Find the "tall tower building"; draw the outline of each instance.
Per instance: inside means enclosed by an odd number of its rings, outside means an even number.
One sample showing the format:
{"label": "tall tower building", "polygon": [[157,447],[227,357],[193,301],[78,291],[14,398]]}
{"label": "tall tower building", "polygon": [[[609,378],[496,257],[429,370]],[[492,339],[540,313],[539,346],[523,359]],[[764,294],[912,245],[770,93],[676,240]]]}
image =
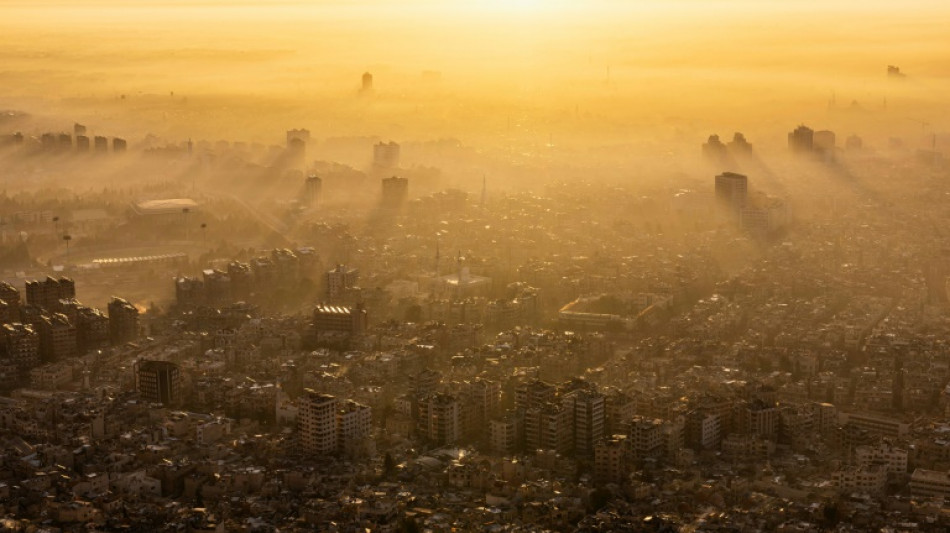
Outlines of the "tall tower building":
{"label": "tall tower building", "polygon": [[309,130],[303,129],[293,129],[286,132],[286,147],[291,167],[301,169],[305,166],[307,154],[307,145],[310,139],[310,134]]}
{"label": "tall tower building", "polygon": [[[0,281],[0,300],[2,300],[8,304],[8,313],[10,317],[19,317],[20,298],[20,294],[18,290],[7,282]],[[19,320],[10,320],[7,322],[15,322]]]}
{"label": "tall tower building", "polygon": [[347,267],[341,264],[334,269],[326,273],[327,291],[327,297],[329,301],[333,302],[341,300],[348,289],[356,287],[358,281],[359,273],[358,269]]}
{"label": "tall tower building", "polygon": [[328,455],[336,452],[338,447],[337,434],[337,412],[339,404],[336,398],[332,395],[318,393],[309,389],[299,399],[299,409],[297,417],[297,425],[299,444],[304,453],[319,455]]}
{"label": "tall tower building", "polygon": [[715,177],[715,192],[717,200],[728,207],[737,213],[746,203],[748,195],[748,178],[744,175],[731,172],[726,172]]}
{"label": "tall tower building", "polygon": [[40,360],[39,352],[40,340],[38,333],[28,324],[15,323],[2,325],[2,340],[4,348],[5,358],[16,367],[19,380],[27,379],[30,371],[39,364]]}
{"label": "tall tower building", "polygon": [[836,136],[834,132],[829,130],[822,130],[813,132],[813,147],[814,151],[828,159],[833,159],[836,148]]}
{"label": "tall tower building", "polygon": [[138,317],[139,313],[136,307],[120,297],[113,297],[108,306],[110,339],[113,345],[123,344],[135,340],[138,335]]}
{"label": "tall tower building", "polygon": [[342,402],[336,414],[337,448],[340,453],[349,456],[356,455],[362,441],[371,435],[372,427],[372,411],[370,407],[352,400]]}
{"label": "tall tower building", "polygon": [[399,168],[400,152],[400,145],[394,142],[385,143],[380,142],[374,145],[373,158],[373,170],[378,172],[381,171],[391,171]]}
{"label": "tall tower building", "polygon": [[316,207],[322,195],[322,179],[315,175],[311,175],[306,178],[305,185],[305,190],[307,206],[311,208]]}
{"label": "tall tower building", "polygon": [[801,125],[788,134],[788,146],[793,152],[800,153],[807,153],[813,151],[814,135],[814,131],[803,125]]}
{"label": "tall tower building", "polygon": [[579,390],[569,394],[564,401],[565,406],[573,411],[574,449],[577,455],[583,457],[593,457],[594,445],[605,436],[606,424],[606,398],[602,393],[585,390]]}
{"label": "tall tower building", "polygon": [[136,390],[143,400],[156,403],[160,403],[166,406],[175,406],[180,404],[182,399],[181,378],[179,367],[173,363],[165,361],[158,361],[144,360],[136,363],[135,370],[135,380]]}
{"label": "tall tower building", "polygon": [[382,205],[384,208],[397,209],[403,206],[406,202],[408,198],[408,179],[394,176],[382,180]]}
{"label": "tall tower building", "polygon": [[38,327],[40,339],[40,354],[42,362],[56,362],[76,355],[77,345],[77,329],[64,314],[56,313],[41,316],[38,323]]}
{"label": "tall tower building", "polygon": [[40,307],[50,311],[55,311],[59,310],[59,300],[70,299],[75,298],[75,284],[73,280],[65,277],[57,278],[48,277],[43,281],[26,281],[26,300],[29,305]]}

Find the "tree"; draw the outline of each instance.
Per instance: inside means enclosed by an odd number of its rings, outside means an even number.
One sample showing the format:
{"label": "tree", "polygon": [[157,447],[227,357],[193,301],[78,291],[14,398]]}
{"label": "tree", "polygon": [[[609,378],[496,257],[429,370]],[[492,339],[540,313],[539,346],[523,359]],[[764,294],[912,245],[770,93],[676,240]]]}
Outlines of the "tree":
{"label": "tree", "polygon": [[596,512],[605,507],[612,497],[611,491],[604,487],[600,487],[593,490],[590,495],[589,506],[590,512]]}
{"label": "tree", "polygon": [[386,452],[384,459],[383,468],[384,477],[388,478],[390,476],[395,472],[396,464],[394,459],[390,452]]}

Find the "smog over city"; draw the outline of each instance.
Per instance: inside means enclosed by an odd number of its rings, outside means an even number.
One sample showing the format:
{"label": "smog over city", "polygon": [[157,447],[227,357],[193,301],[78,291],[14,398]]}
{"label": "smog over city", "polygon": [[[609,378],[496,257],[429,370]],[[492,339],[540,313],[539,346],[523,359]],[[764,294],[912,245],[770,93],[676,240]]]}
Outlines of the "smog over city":
{"label": "smog over city", "polygon": [[0,531],[480,531],[505,532],[566,531],[945,531],[950,525],[950,4],[944,1],[558,0],[287,0],[0,1]]}

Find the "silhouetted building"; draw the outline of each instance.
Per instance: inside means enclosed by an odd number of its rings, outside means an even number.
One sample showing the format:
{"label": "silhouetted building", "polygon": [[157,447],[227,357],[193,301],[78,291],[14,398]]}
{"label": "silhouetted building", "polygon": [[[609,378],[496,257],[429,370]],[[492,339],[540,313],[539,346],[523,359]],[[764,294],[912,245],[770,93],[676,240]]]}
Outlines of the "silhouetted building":
{"label": "silhouetted building", "polygon": [[290,161],[290,166],[302,169],[306,162],[306,155],[307,145],[310,139],[310,134],[309,130],[303,129],[294,129],[286,131],[286,147]]}
{"label": "silhouetted building", "polygon": [[182,399],[181,380],[181,375],[179,367],[173,363],[165,361],[158,361],[144,360],[136,363],[135,374],[135,382],[136,390],[144,401],[160,403],[166,406],[175,406],[180,404]]}
{"label": "silhouetted building", "polygon": [[117,345],[132,341],[136,339],[138,335],[138,317],[139,313],[136,307],[127,301],[121,298],[113,297],[108,306],[110,339],[113,345]]}
{"label": "silhouetted building", "polygon": [[747,206],[740,209],[740,224],[743,230],[756,235],[763,236],[770,235],[786,227],[788,223],[789,218],[787,205],[783,201],[775,199],[769,199],[765,205],[761,206]]}
{"label": "silhouetted building", "polygon": [[103,136],[95,136],[93,146],[94,144],[94,151],[98,153],[104,153],[108,152],[108,139]]}
{"label": "silhouetted building", "polygon": [[860,136],[854,135],[850,135],[845,142],[845,148],[848,150],[859,150],[863,148],[863,141]]}
{"label": "silhouetted building", "polygon": [[74,135],[79,136],[85,135],[87,130],[86,126],[83,125],[78,123],[74,123],[74,128],[73,126],[74,134]]}
{"label": "silhouetted building", "polygon": [[126,151],[127,147],[127,143],[124,139],[120,138],[114,138],[112,144],[112,149],[114,153],[121,153]]}
{"label": "silhouetted building", "polygon": [[299,445],[304,453],[318,455],[328,455],[336,452],[338,447],[337,430],[337,417],[338,401],[334,396],[327,394],[322,394],[309,390],[298,399],[299,409],[297,416],[297,433]]}
{"label": "silhouetted building", "polygon": [[240,300],[248,298],[251,294],[254,282],[254,277],[252,268],[250,264],[238,261],[232,261],[228,266],[227,272],[231,282],[231,293],[233,298]]}
{"label": "silhouetted building", "polygon": [[76,298],[75,284],[72,279],[64,277],[58,278],[47,277],[45,281],[26,281],[26,298],[27,304],[43,308],[49,311],[59,311],[59,300]]}
{"label": "silhouetted building", "polygon": [[63,313],[55,313],[40,317],[38,331],[40,339],[40,356],[43,363],[60,361],[66,358],[75,356],[77,351],[77,329]]}
{"label": "silhouetted building", "polygon": [[81,352],[105,345],[110,339],[110,323],[109,318],[97,309],[81,306],[78,310],[76,318],[77,338],[78,347]]}
{"label": "silhouetted building", "polygon": [[813,151],[814,134],[813,130],[803,125],[801,125],[792,132],[788,134],[788,146],[793,152],[800,153],[809,153]]}
{"label": "silhouetted building", "polygon": [[418,433],[434,445],[449,445],[457,443],[462,435],[462,415],[463,407],[454,395],[442,393],[436,393],[424,397],[419,400]]}
{"label": "silhouetted building", "polygon": [[891,65],[888,65],[887,70],[887,74],[889,78],[894,79],[900,79],[906,76],[901,72],[899,67]]}
{"label": "silhouetted building", "polygon": [[744,175],[731,172],[726,172],[715,177],[715,192],[717,200],[731,210],[737,212],[746,204],[748,193],[748,178]]}
{"label": "silhouetted building", "polygon": [[402,207],[408,199],[408,179],[394,176],[382,180],[382,206],[386,208],[394,209]]}
{"label": "silhouetted building", "polygon": [[727,152],[726,145],[722,143],[719,136],[714,134],[709,136],[707,142],[702,145],[702,152],[705,157],[718,160],[726,156]]}
{"label": "silhouetted building", "polygon": [[573,409],[574,449],[576,456],[593,458],[594,453],[594,444],[605,437],[606,419],[606,398],[602,393],[585,390],[579,390],[568,394],[563,401],[564,405]]}
{"label": "silhouetted building", "polygon": [[315,207],[319,202],[322,192],[322,179],[314,174],[306,178],[305,185],[306,202],[308,207]]}
{"label": "silhouetted building", "polygon": [[231,293],[232,291],[230,275],[218,269],[206,269],[202,271],[203,278],[204,294],[206,302],[215,306],[226,304],[232,301]]}
{"label": "silhouetted building", "polygon": [[[8,311],[11,317],[19,318],[20,294],[18,290],[7,282],[0,281],[0,299],[8,304]],[[18,320],[10,320],[9,322],[14,322]]]}
{"label": "silhouetted building", "polygon": [[364,72],[361,78],[361,91],[365,93],[373,91],[373,75],[368,72]]}
{"label": "silhouetted building", "polygon": [[385,143],[381,142],[374,145],[373,160],[373,166],[375,171],[383,171],[396,169],[399,165],[400,155],[400,145],[394,142]]}
{"label": "silhouetted building", "polygon": [[835,133],[829,130],[814,131],[813,138],[813,148],[816,153],[830,159],[834,157],[834,153],[836,148],[836,137]]}
{"label": "silhouetted building", "polygon": [[72,138],[70,134],[64,132],[58,135],[58,149],[62,151],[67,151],[71,150],[72,146]]}
{"label": "silhouetted building", "polygon": [[318,336],[322,333],[331,332],[338,332],[353,335],[360,335],[365,332],[367,324],[367,312],[361,303],[354,307],[348,307],[322,304],[318,304],[315,308],[313,314],[313,327]]}
{"label": "silhouetted building", "polygon": [[739,153],[752,151],[752,146],[747,140],[741,132],[736,132],[733,137],[732,141],[728,144],[728,148],[734,152]]}
{"label": "silhouetted building", "polygon": [[7,380],[14,382],[27,379],[30,371],[40,363],[40,337],[30,324],[13,323],[11,324],[3,324],[2,329],[3,339],[3,359],[16,369],[18,376],[4,376],[4,383],[1,384],[5,387],[10,384]]}
{"label": "silhouetted building", "polygon": [[57,138],[54,134],[50,133],[45,133],[40,136],[41,148],[46,151],[52,151],[56,149],[57,145]]}
{"label": "silhouetted building", "polygon": [[79,152],[88,152],[90,149],[90,141],[88,136],[82,135],[76,135],[76,150]]}
{"label": "silhouetted building", "polygon": [[181,276],[175,279],[176,301],[180,306],[191,306],[198,305],[204,301],[204,285],[201,279],[193,277]]}
{"label": "silhouetted building", "polygon": [[326,274],[327,292],[327,298],[331,301],[337,301],[343,298],[347,290],[356,287],[359,276],[359,271],[354,268],[349,268],[341,264]]}
{"label": "silhouetted building", "polygon": [[594,478],[599,483],[622,483],[627,473],[627,461],[628,451],[627,436],[617,434],[598,441],[594,448]]}

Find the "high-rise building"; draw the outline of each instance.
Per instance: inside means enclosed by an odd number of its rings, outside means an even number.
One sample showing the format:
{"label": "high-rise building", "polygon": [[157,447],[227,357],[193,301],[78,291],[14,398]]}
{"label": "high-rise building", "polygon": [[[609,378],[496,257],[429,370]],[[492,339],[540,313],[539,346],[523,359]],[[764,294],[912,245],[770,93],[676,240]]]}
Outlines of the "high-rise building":
{"label": "high-rise building", "polygon": [[381,142],[374,145],[373,156],[373,171],[380,171],[393,170],[398,168],[400,157],[400,145],[394,142],[385,143]]}
{"label": "high-rise building", "polygon": [[279,284],[284,286],[289,285],[293,285],[298,281],[300,274],[300,262],[298,256],[291,250],[287,248],[276,248],[271,251],[271,259],[276,269]]}
{"label": "high-rise building", "polygon": [[337,428],[337,418],[338,402],[335,396],[308,390],[298,400],[297,428],[299,444],[303,452],[310,454],[321,455],[333,454],[338,451]]}
{"label": "high-rise building", "polygon": [[574,450],[576,455],[583,457],[592,457],[594,444],[599,441],[605,436],[606,420],[606,398],[602,393],[588,390],[579,390],[567,394],[563,400],[565,407],[572,410],[573,416]]}
{"label": "high-rise building", "polygon": [[[20,294],[18,290],[7,282],[0,281],[0,299],[8,304],[8,313],[10,317],[17,317],[19,316],[20,298]],[[17,319],[5,321],[4,323],[18,321],[18,318]]]}
{"label": "high-rise building", "polygon": [[327,297],[329,301],[338,301],[342,299],[347,290],[356,287],[358,281],[359,273],[358,269],[347,267],[341,264],[326,274],[327,292]]}
{"label": "high-rise building", "polygon": [[372,434],[372,411],[370,407],[352,400],[345,400],[339,407],[336,418],[337,446],[338,452],[348,456],[358,455],[362,442]]}
{"label": "high-rise building", "polygon": [[462,407],[458,399],[453,395],[441,393],[436,393],[421,398],[419,402],[418,431],[434,444],[445,445],[457,443],[462,435]]}
{"label": "high-rise building", "polygon": [[306,205],[312,208],[317,206],[320,200],[322,193],[322,179],[315,175],[309,175],[305,181],[305,197]]}
{"label": "high-rise building", "polygon": [[2,329],[5,358],[16,367],[20,381],[28,378],[30,370],[39,365],[40,361],[39,351],[40,345],[39,335],[30,324],[14,323],[10,324],[3,324]]}
{"label": "high-rise building", "polygon": [[555,385],[539,380],[533,380],[533,381],[520,384],[516,389],[515,394],[515,406],[519,409],[527,409],[540,406],[547,403],[553,402],[557,393],[557,389]]}
{"label": "high-rise building", "polygon": [[490,421],[497,413],[500,407],[501,397],[501,384],[495,381],[479,378],[461,383],[459,389],[460,398],[463,403],[463,413],[465,417],[465,424],[464,433],[473,438],[483,435]]}
{"label": "high-rise building", "polygon": [[298,441],[302,451],[309,454],[318,455],[341,454],[349,456],[358,454],[363,448],[362,444],[372,435],[372,411],[370,407],[351,400],[340,401],[332,395],[316,392],[308,388],[298,400],[298,409],[297,419]]}
{"label": "high-rise building", "polygon": [[203,279],[204,295],[205,299],[212,305],[219,305],[231,303],[231,281],[230,277],[226,272],[216,269],[204,269],[202,272]]}
{"label": "high-rise building", "polygon": [[136,307],[122,298],[114,297],[108,305],[110,338],[111,342],[115,345],[123,344],[135,340],[138,335],[138,317],[139,313]]}
{"label": "high-rise building", "polygon": [[57,278],[48,277],[43,281],[26,281],[26,300],[28,304],[43,308],[49,311],[59,311],[59,300],[76,298],[75,285],[74,280],[64,277]]}
{"label": "high-rise building", "polygon": [[364,72],[361,78],[361,91],[365,93],[371,92],[373,89],[373,75],[368,72]]}
{"label": "high-rise building", "polygon": [[814,137],[814,131],[803,125],[801,125],[788,134],[788,146],[793,152],[802,153],[809,153],[813,151]]}
{"label": "high-rise building", "polygon": [[628,447],[632,456],[636,459],[640,460],[651,457],[657,457],[663,453],[665,441],[663,430],[663,422],[659,419],[653,419],[646,417],[636,416],[630,421],[627,433],[628,437]]}
{"label": "high-rise building", "polygon": [[310,139],[310,134],[309,130],[303,129],[294,129],[286,131],[286,147],[289,160],[290,166],[301,169],[305,166],[306,158],[307,145]]}
{"label": "high-rise building", "polygon": [[228,266],[227,272],[231,282],[231,293],[233,298],[237,300],[243,300],[250,297],[254,283],[254,275],[251,265],[247,263],[238,261],[232,261]]}
{"label": "high-rise building", "polygon": [[97,309],[82,306],[78,308],[76,320],[77,334],[77,342],[80,352],[101,346],[109,342],[110,338],[110,323],[109,318]]}
{"label": "high-rise building", "polygon": [[744,175],[731,172],[725,172],[715,177],[715,193],[717,200],[727,207],[731,210],[737,213],[746,203],[748,195],[748,178]]}
{"label": "high-rise building", "polygon": [[709,136],[707,142],[702,145],[702,153],[705,157],[716,160],[725,158],[727,154],[727,146],[721,141],[719,136],[714,134]]}
{"label": "high-rise building", "polygon": [[56,362],[76,355],[77,349],[77,329],[64,314],[60,313],[40,316],[38,331],[40,339],[40,354],[42,362]]}
{"label": "high-rise building", "polygon": [[600,483],[621,483],[627,473],[626,457],[627,453],[627,437],[623,435],[614,435],[598,441],[594,447],[594,467],[595,479]]}
{"label": "high-rise building", "polygon": [[0,324],[3,324],[15,322],[19,320],[18,314],[14,316],[13,307],[4,300],[0,299]]}
{"label": "high-rise building", "polygon": [[822,130],[813,132],[813,148],[816,153],[827,158],[833,158],[836,147],[836,136],[834,132],[829,130]]}
{"label": "high-rise building", "polygon": [[536,450],[551,450],[563,454],[569,453],[573,449],[574,437],[572,433],[572,426],[573,410],[565,406],[550,403],[539,407],[533,407],[524,411],[524,429],[525,449],[529,451]]}
{"label": "high-rise building", "polygon": [[175,406],[180,404],[182,399],[181,378],[179,367],[174,363],[163,361],[144,360],[136,363],[135,368],[135,380],[136,390],[143,400],[156,403],[160,403],[166,406]]}
{"label": "high-rise building", "polygon": [[395,209],[402,207],[408,199],[408,179],[393,176],[382,180],[382,205],[384,208]]}
{"label": "high-rise building", "polygon": [[521,423],[515,413],[509,412],[502,416],[491,420],[489,424],[489,440],[492,450],[497,453],[507,454],[515,452],[518,448],[523,437],[521,429]]}

